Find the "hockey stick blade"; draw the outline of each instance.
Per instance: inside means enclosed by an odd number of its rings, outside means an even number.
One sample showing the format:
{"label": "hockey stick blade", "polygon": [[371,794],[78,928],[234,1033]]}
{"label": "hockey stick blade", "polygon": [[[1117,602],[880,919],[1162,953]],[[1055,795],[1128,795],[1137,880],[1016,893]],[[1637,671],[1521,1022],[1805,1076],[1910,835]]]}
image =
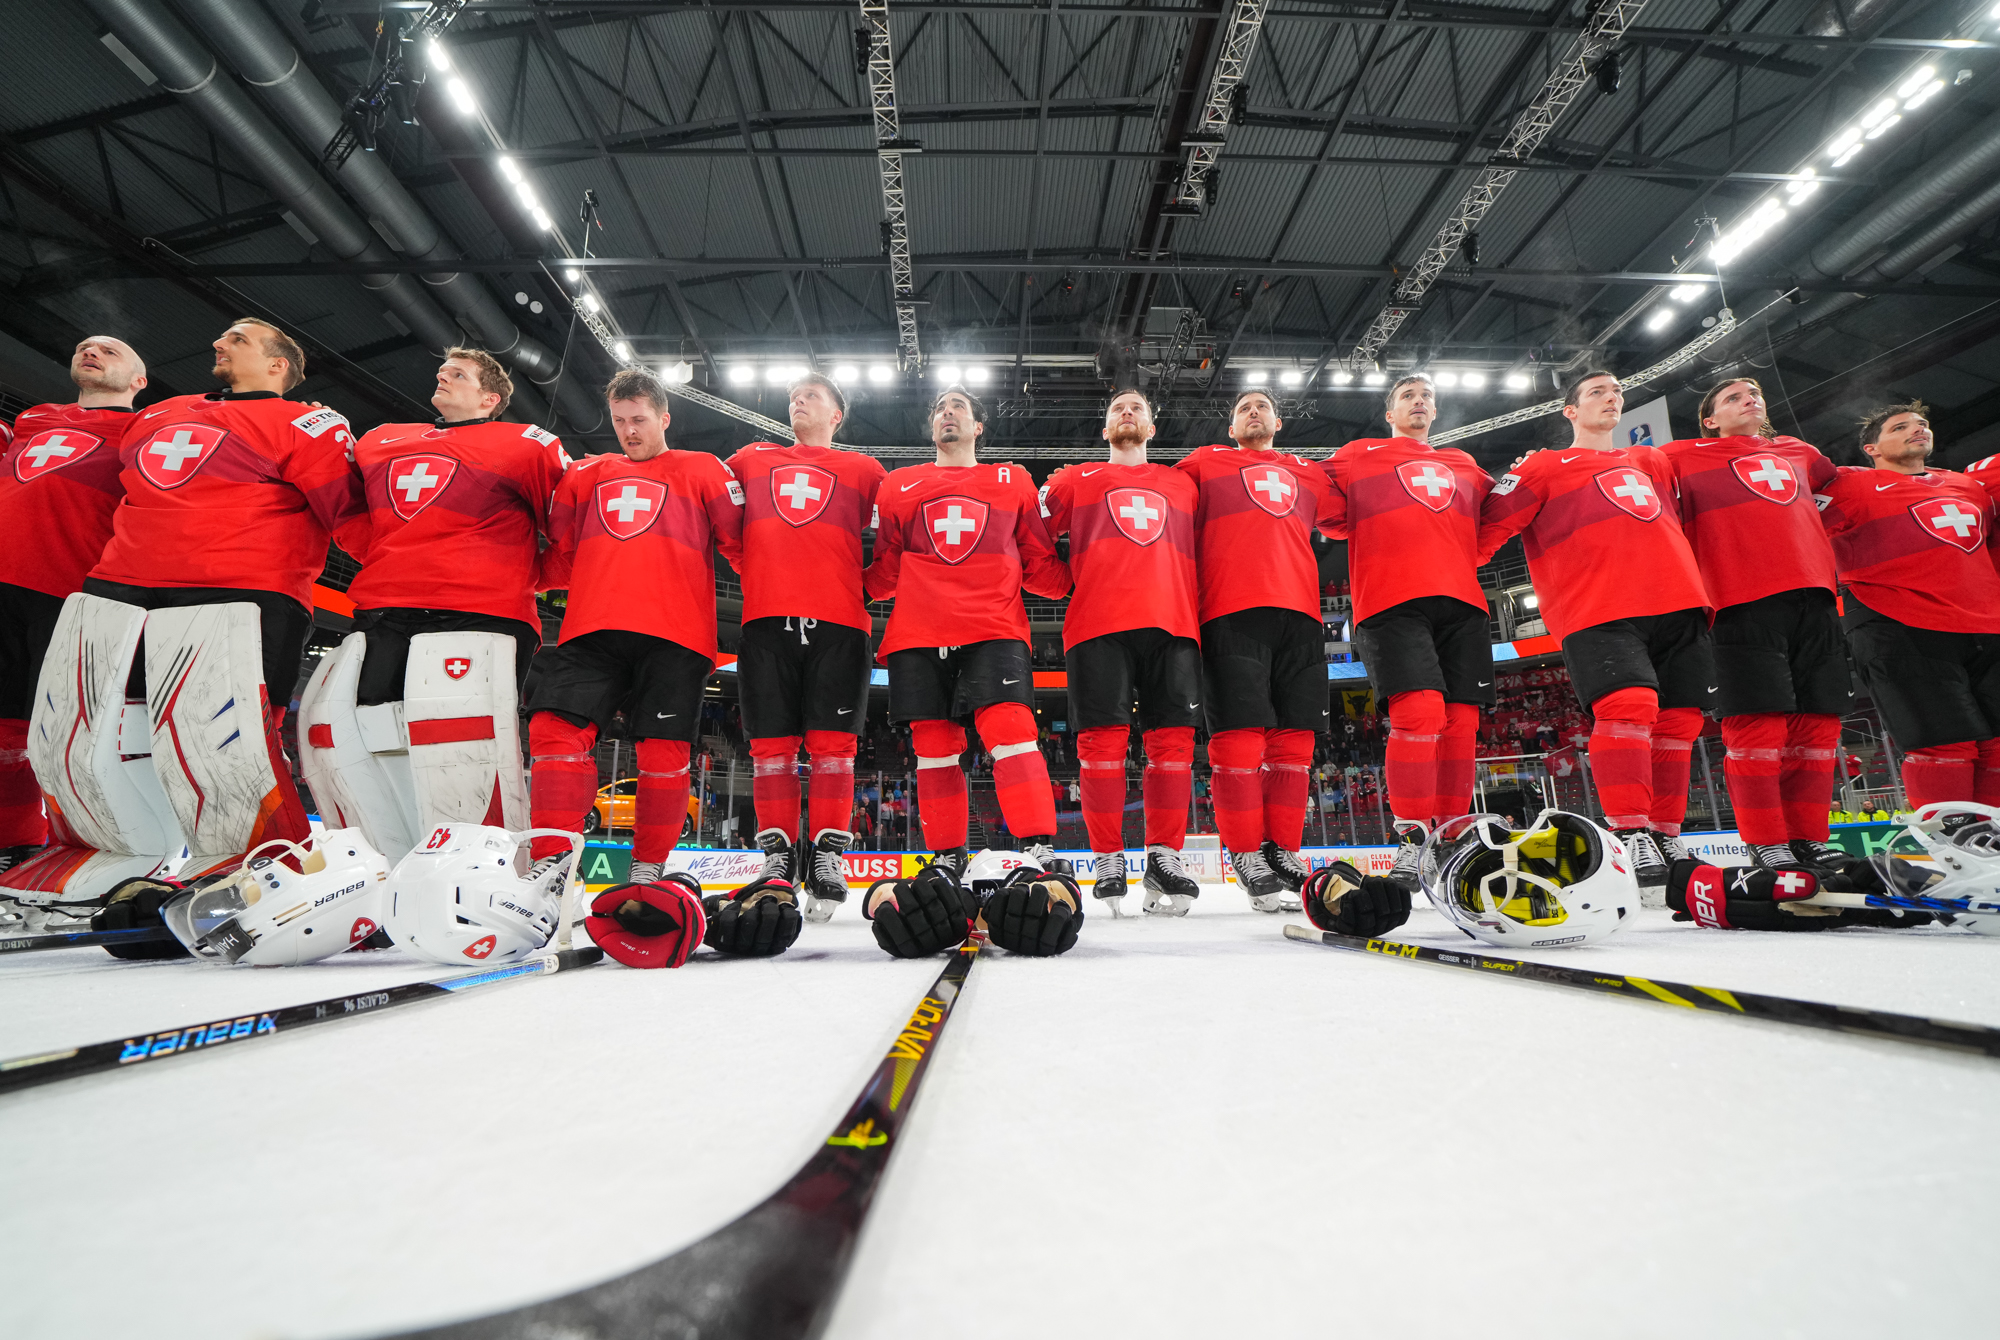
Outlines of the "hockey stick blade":
{"label": "hockey stick blade", "polygon": [[850,1108],[808,1162],[771,1196],[729,1224],[670,1256],[618,1278],[545,1302],[479,1319],[405,1334],[393,1340],[635,1340],[641,1337],[699,1337],[703,1340],[784,1340],[816,1336],[825,1326],[848,1268],[858,1234],[943,1030],[979,951],[975,940],[959,948],[914,1011]]}
{"label": "hockey stick blade", "polygon": [[520,977],[554,973],[595,964],[603,958],[603,951],[592,945],[452,978],[410,984],[211,1021],[0,1062],[0,1094],[73,1077],[132,1068],[256,1038],[286,1034],[314,1024],[380,1012],[389,1008],[452,995],[468,989]]}
{"label": "hockey stick blade", "polygon": [[2000,1058],[2000,1028],[1801,1000],[1576,969],[1485,954],[1440,950],[1410,943],[1355,937],[1289,924],[1283,928],[1286,938],[1343,950],[1432,963],[1484,974],[1594,992],[1677,1007],[1933,1046]]}
{"label": "hockey stick blade", "polygon": [[106,931],[85,931],[37,934],[28,936],[0,937],[0,954],[37,951],[100,945],[140,944],[172,940],[171,932],[163,926]]}

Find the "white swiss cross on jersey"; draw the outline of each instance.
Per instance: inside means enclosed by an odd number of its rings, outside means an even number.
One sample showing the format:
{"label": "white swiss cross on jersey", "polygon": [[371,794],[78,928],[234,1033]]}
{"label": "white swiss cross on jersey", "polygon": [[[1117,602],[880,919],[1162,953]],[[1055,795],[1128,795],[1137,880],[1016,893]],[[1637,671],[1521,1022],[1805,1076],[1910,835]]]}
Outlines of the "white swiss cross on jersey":
{"label": "white swiss cross on jersey", "polygon": [[1125,487],[1106,490],[1104,500],[1114,522],[1122,534],[1141,546],[1149,546],[1165,533],[1168,509],[1164,495],[1149,489]]}
{"label": "white swiss cross on jersey", "polygon": [[1645,472],[1635,468],[1617,468],[1597,474],[1596,482],[1606,497],[1617,507],[1642,521],[1651,522],[1662,515],[1663,507],[1655,481]]}
{"label": "white swiss cross on jersey", "polygon": [[26,440],[14,453],[14,471],[18,480],[24,484],[42,475],[75,463],[90,454],[102,444],[103,439],[95,434],[71,428],[44,431]]}
{"label": "white swiss cross on jersey", "polygon": [[412,520],[442,493],[459,466],[459,462],[449,457],[432,454],[419,454],[395,458],[390,464],[387,476],[389,498],[397,515],[405,521]]}
{"label": "white swiss cross on jersey", "polygon": [[1968,553],[1976,552],[1985,540],[1982,514],[1968,503],[1954,498],[1937,498],[1914,504],[1909,509],[1919,526],[1929,535]]}
{"label": "white swiss cross on jersey", "polygon": [[769,475],[772,500],[778,516],[794,526],[804,526],[817,518],[828,505],[836,484],[835,476],[825,469],[807,465],[787,465],[772,470]]}
{"label": "white swiss cross on jersey", "polygon": [[1244,486],[1250,497],[1259,507],[1273,515],[1283,517],[1292,511],[1298,496],[1298,483],[1290,471],[1276,465],[1260,464],[1246,467],[1240,472]]}
{"label": "white swiss cross on jersey", "polygon": [[636,537],[651,528],[659,518],[666,502],[667,488],[662,482],[641,478],[623,478],[600,483],[595,488],[595,498],[601,521],[609,534],[621,541]]}
{"label": "white swiss cross on jersey", "polygon": [[976,551],[990,514],[989,505],[984,501],[962,496],[948,496],[925,503],[921,514],[924,527],[935,553],[947,563],[957,564]]}
{"label": "white swiss cross on jersey", "polygon": [[1412,460],[1398,466],[1396,474],[1406,491],[1417,501],[1434,512],[1442,512],[1450,507],[1455,493],[1456,477],[1450,469],[1433,461]]}
{"label": "white swiss cross on jersey", "polygon": [[1796,469],[1791,463],[1775,455],[1752,455],[1736,458],[1731,463],[1732,471],[1751,493],[1779,505],[1789,504],[1798,496],[1799,488]]}
{"label": "white swiss cross on jersey", "polygon": [[159,489],[176,489],[191,480],[227,435],[227,430],[217,426],[199,424],[177,423],[156,428],[137,450],[136,462],[143,476]]}

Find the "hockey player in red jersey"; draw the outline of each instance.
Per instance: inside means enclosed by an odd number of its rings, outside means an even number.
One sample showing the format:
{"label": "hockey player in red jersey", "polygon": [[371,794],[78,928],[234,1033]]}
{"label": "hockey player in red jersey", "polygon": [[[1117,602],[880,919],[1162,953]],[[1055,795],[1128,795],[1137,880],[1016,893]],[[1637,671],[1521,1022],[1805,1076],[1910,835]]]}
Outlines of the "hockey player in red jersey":
{"label": "hockey player in red jersey", "polygon": [[[862,531],[869,526],[885,468],[871,456],[831,446],[847,408],[845,396],[831,379],[809,373],[789,389],[794,444],[752,443],[729,460],[746,494],[741,547],[725,553],[742,578],[744,604],[737,672],[744,726],[750,740],[758,844],[766,858],[757,878],[807,886],[807,920],[825,921],[847,894],[844,854],[853,840],[854,763],[872,670],[871,624],[862,587]],[[812,765],[807,801],[809,853],[796,851],[801,800],[797,764],[802,742]]]}
{"label": "hockey player in red jersey", "polygon": [[[1835,560],[1812,496],[1834,478],[1835,468],[1815,447],[1772,429],[1760,385],[1751,378],[1729,378],[1707,390],[1697,414],[1705,436],[1668,443],[1663,449],[1678,479],[1680,518],[1716,610],[1712,627],[1717,691],[1712,700],[1727,751],[1725,767],[1739,829],[1755,864],[1769,868],[1806,866],[1823,878],[1866,871],[1866,864],[1829,845],[1828,816],[1841,717],[1852,704],[1852,687],[1835,605]],[[1674,829],[1657,824],[1668,862],[1688,856]]]}
{"label": "hockey player in red jersey", "polygon": [[1437,414],[1434,384],[1428,374],[1414,373],[1393,381],[1385,398],[1385,417],[1395,436],[1349,442],[1325,463],[1336,516],[1330,534],[1348,541],[1354,598],[1355,640],[1378,702],[1385,702],[1390,724],[1384,777],[1400,840],[1391,879],[1414,893],[1421,843],[1438,822],[1465,814],[1471,803],[1479,712],[1495,703],[1487,605],[1478,581],[1475,548],[1481,507],[1494,481],[1464,451],[1428,445]]}
{"label": "hockey player in red jersey", "polygon": [[1272,398],[1263,390],[1246,390],[1233,403],[1229,433],[1236,445],[1204,445],[1176,464],[1197,484],[1196,533],[1205,702],[1216,823],[1242,888],[1258,911],[1281,911],[1286,891],[1301,888],[1310,872],[1296,852],[1301,847],[1315,732],[1327,729],[1329,691],[1312,532],[1334,518],[1328,478],[1318,465],[1276,450],[1272,442],[1283,426]]}
{"label": "hockey player in red jersey", "polygon": [[1606,823],[1624,838],[1642,888],[1663,889],[1668,865],[1658,834],[1678,834],[1687,806],[1691,744],[1717,691],[1708,625],[1710,600],[1679,520],[1672,463],[1653,446],[1620,447],[1612,438],[1624,406],[1617,376],[1592,370],[1571,383],[1563,411],[1573,430],[1568,448],[1533,451],[1491,490],[1483,507],[1477,557],[1482,564],[1512,536],[1523,533],[1530,573],[1549,632],[1559,638],[1577,699],[1596,716],[1588,752]]}
{"label": "hockey player in red jersey", "polygon": [[0,734],[0,872],[33,854],[48,839],[41,794],[27,759],[29,718],[41,665],[65,598],[78,589],[111,535],[113,513],[123,494],[119,446],[134,413],[134,397],[148,385],[144,364],[132,347],[111,336],[90,336],[77,344],[69,370],[79,393],[74,404],[41,404],[22,411],[12,428],[12,447],[0,456],[0,533],[13,538],[0,547]]}
{"label": "hockey player in red jersey", "polygon": [[[1033,712],[1033,679],[1022,590],[1057,599],[1070,590],[1070,572],[1058,557],[1040,515],[1034,482],[1021,465],[979,463],[976,443],[985,429],[986,408],[971,392],[953,385],[936,397],[930,418],[937,461],[892,471],[879,489],[874,559],[864,575],[870,597],[896,600],[878,654],[889,670],[891,720],[909,723],[917,762],[918,812],[938,877],[905,883],[869,898],[877,941],[899,957],[928,954],[964,942],[969,925],[951,901],[967,868],[968,786],[959,765],[969,718],[991,756],[999,805],[1023,852],[1044,869],[1066,870],[1054,859],[1055,807]],[[1082,914],[1025,889],[1005,892],[1007,898],[1045,899],[1030,910],[1028,939],[1016,938],[1025,909],[1013,908],[995,923],[996,942],[1019,952],[1050,952],[1040,931]],[[1000,924],[1009,927],[1009,940],[998,939]]]}
{"label": "hockey player in red jersey", "polygon": [[1934,443],[1924,404],[1913,402],[1879,409],[1864,421],[1860,440],[1873,468],[1844,468],[1821,491],[1821,517],[1832,540],[1844,593],[1842,618],[1852,653],[1889,736],[1904,750],[1903,783],[1911,807],[1959,799],[2000,806],[2000,573],[1994,566],[2000,543],[1993,500],[1979,483],[1962,474],[1927,466]]}
{"label": "hockey player in red jersey", "polygon": [[362,567],[347,593],[355,603],[354,634],[322,662],[301,698],[301,763],[329,826],[360,826],[377,848],[397,860],[437,824],[459,821],[519,829],[529,826],[527,788],[520,761],[518,695],[542,631],[534,599],[538,544],[567,461],[557,437],[540,427],[501,420],[513,394],[513,381],[495,358],[480,349],[451,348],[435,376],[435,422],[383,424],[362,437],[355,450],[369,510],[335,536]]}
{"label": "hockey player in red jersey", "polygon": [[1136,704],[1146,755],[1142,789],[1146,844],[1145,911],[1157,914],[1183,915],[1200,889],[1179,861],[1191,807],[1191,772],[1201,679],[1194,530],[1197,487],[1182,471],[1147,461],[1148,444],[1156,432],[1149,401],[1139,390],[1124,390],[1110,401],[1102,434],[1109,445],[1109,463],[1067,466],[1052,475],[1042,492],[1042,509],[1051,536],[1070,535],[1070,569],[1076,585],[1063,625],[1071,724],[1077,734],[1081,803],[1097,869],[1093,892],[1118,915],[1127,886],[1123,830],[1130,721]]}

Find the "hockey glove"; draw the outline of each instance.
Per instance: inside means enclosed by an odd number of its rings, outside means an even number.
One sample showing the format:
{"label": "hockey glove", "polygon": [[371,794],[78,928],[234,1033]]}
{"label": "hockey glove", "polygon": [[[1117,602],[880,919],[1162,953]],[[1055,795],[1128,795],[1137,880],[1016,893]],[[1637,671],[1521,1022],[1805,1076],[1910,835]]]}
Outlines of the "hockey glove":
{"label": "hockey glove", "polygon": [[877,944],[894,956],[905,958],[923,957],[961,945],[968,937],[978,907],[949,869],[931,864],[912,879],[894,881],[886,887],[876,886],[863,906],[864,915],[871,919]]}
{"label": "hockey glove", "polygon": [[1665,898],[1677,921],[1691,921],[1699,927],[1775,931],[1818,931],[1842,925],[1846,920],[1842,909],[1803,905],[1801,901],[1819,892],[1818,878],[1804,869],[1771,870],[1752,866],[1718,867],[1689,859],[1675,862],[1669,872]]}
{"label": "hockey glove", "polygon": [[704,936],[707,923],[697,884],[686,875],[671,875],[650,883],[618,885],[601,892],[593,901],[584,926],[594,942],[616,961],[633,968],[676,968],[684,965]]}
{"label": "hockey glove", "polygon": [[986,898],[982,916],[992,942],[1014,953],[1031,956],[1052,956],[1064,953],[1075,945],[1085,916],[1077,885],[1058,876],[1019,871],[1028,878],[1012,879]]}
{"label": "hockey glove", "polygon": [[1338,862],[1311,872],[1300,893],[1307,919],[1318,929],[1344,935],[1375,939],[1403,925],[1410,917],[1412,905],[1409,890],[1387,877],[1362,875],[1351,863]]}
{"label": "hockey glove", "polygon": [[704,900],[709,920],[705,944],[722,954],[740,957],[771,957],[784,953],[798,938],[804,925],[795,888],[787,881],[759,879],[727,895],[714,895]]}
{"label": "hockey glove", "polygon": [[[94,931],[113,931],[152,927],[168,929],[161,910],[166,903],[187,891],[177,884],[149,878],[130,878],[114,887],[106,896],[104,908],[92,916],[91,925]],[[165,960],[191,957],[190,951],[174,937],[138,944],[103,946],[113,957],[126,960]]]}

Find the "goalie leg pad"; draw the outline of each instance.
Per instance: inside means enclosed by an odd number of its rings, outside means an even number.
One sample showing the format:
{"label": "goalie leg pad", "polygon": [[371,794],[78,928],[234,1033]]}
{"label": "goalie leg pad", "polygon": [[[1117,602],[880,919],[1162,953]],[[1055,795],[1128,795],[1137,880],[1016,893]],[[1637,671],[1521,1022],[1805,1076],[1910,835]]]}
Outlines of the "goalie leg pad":
{"label": "goalie leg pad", "polygon": [[599,893],[584,924],[593,941],[618,963],[637,968],[676,968],[683,966],[707,933],[708,923],[698,883],[678,872],[651,883],[618,885]]}
{"label": "goalie leg pad", "polygon": [[978,912],[978,904],[950,872],[934,864],[926,867],[913,879],[897,880],[873,888],[863,906],[864,916],[871,920],[876,941],[887,953],[904,958],[924,957],[965,943]]}
{"label": "goalie leg pad", "polygon": [[1375,939],[1405,924],[1411,913],[1410,891],[1386,877],[1362,875],[1355,866],[1343,861],[1315,870],[1304,885],[1300,895],[1309,921],[1320,930],[1350,936]]}
{"label": "goalie leg pad", "polygon": [[321,660],[301,696],[298,727],[301,750],[300,768],[329,828],[358,827],[376,849],[396,859],[416,846],[426,827],[419,828],[403,731],[396,722],[393,704],[359,709],[356,704],[358,683],[366,653],[366,633],[355,632]]}
{"label": "goalie leg pad", "polygon": [[410,760],[418,810],[418,831],[440,823],[459,821],[519,829],[529,821],[528,783],[523,769],[515,661],[518,643],[509,635],[480,632],[440,632],[412,636],[404,684]]}
{"label": "goalie leg pad", "polygon": [[1075,885],[1057,876],[1037,876],[1035,872],[1022,871],[1026,878],[1013,878],[987,898],[981,913],[992,942],[1011,952],[1029,956],[1056,956],[1075,946],[1085,917],[1083,902]]}
{"label": "goalie leg pad", "polygon": [[795,892],[789,884],[775,880],[757,880],[727,895],[712,895],[703,901],[709,923],[704,943],[722,954],[739,957],[773,957],[786,951],[798,939],[803,923]]}

